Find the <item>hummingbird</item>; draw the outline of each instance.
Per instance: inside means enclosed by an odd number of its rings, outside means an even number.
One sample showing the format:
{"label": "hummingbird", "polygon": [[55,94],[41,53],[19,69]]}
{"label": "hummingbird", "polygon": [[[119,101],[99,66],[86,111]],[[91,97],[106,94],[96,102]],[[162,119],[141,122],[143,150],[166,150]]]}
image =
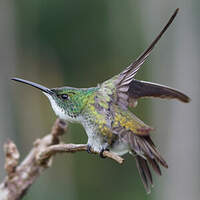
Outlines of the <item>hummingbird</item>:
{"label": "hummingbird", "polygon": [[84,128],[88,137],[87,147],[89,153],[91,152],[91,148],[95,151],[99,152],[100,156],[103,157],[103,151],[108,150],[121,156],[127,153],[131,154],[136,159],[136,163],[142,181],[147,192],[149,193],[153,185],[152,174],[149,166],[159,175],[161,175],[160,165],[168,169],[167,163],[161,155],[151,138],[150,133],[153,129],[138,118],[128,109],[131,107],[136,107],[138,99],[149,97],[157,97],[165,99],[176,99],[187,104],[191,100],[188,96],[177,90],[167,86],[135,79],[135,76],[137,72],[146,60],[161,37],[173,21],[177,14],[179,9],[177,8],[167,23],[157,37],[143,53],[123,71],[95,87],[87,88],[62,87],[56,88],[48,88],[39,84],[26,80],[18,78],[12,78],[12,80],[24,83],[39,89],[47,96],[54,111],[57,116],[62,119],[71,122],[79,122]]}

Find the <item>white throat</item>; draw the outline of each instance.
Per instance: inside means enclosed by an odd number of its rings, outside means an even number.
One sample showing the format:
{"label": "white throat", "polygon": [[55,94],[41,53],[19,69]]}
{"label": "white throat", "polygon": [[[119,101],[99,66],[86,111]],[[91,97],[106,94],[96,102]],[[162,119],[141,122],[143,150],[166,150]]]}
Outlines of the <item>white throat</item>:
{"label": "white throat", "polygon": [[60,118],[68,121],[72,121],[73,119],[67,115],[66,111],[58,106],[52,96],[47,93],[43,92],[48,98],[51,104],[52,108],[57,116]]}

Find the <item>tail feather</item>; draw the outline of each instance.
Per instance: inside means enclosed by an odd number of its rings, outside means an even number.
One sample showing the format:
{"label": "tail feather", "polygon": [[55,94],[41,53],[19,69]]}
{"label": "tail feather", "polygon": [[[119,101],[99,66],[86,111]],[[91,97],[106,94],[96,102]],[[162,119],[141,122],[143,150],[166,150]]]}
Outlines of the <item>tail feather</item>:
{"label": "tail feather", "polygon": [[150,193],[151,189],[151,188],[153,185],[153,181],[150,169],[148,163],[149,163],[153,170],[159,175],[161,175],[161,170],[159,164],[166,168],[168,168],[168,166],[166,162],[162,157],[156,148],[153,142],[150,137],[151,136],[139,136],[135,135],[132,133],[130,133],[129,138],[130,147],[132,151],[133,155],[135,155],[137,168],[138,168],[142,181],[147,192],[148,193]]}
{"label": "tail feather", "polygon": [[149,162],[153,169],[157,174],[161,176],[162,174],[161,170],[158,164],[155,159],[150,159],[147,157],[148,162]]}
{"label": "tail feather", "polygon": [[160,164],[166,168],[168,168],[168,166],[166,162],[162,157],[156,148],[153,142],[149,136],[147,137],[143,137],[145,138],[144,142],[148,147],[154,156],[155,160],[159,162]]}
{"label": "tail feather", "polygon": [[139,156],[136,156],[136,164],[139,171],[139,173],[141,177],[143,183],[146,191],[148,192],[146,193],[150,193],[151,191],[151,187],[153,184],[153,182],[152,175],[147,162],[146,160]]}

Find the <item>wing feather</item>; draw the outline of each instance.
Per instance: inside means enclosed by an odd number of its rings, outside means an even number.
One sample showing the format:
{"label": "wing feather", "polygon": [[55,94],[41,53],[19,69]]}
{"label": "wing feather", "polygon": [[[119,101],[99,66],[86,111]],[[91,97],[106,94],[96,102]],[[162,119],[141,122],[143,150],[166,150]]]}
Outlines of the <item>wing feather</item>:
{"label": "wing feather", "polygon": [[179,10],[178,8],[177,8],[167,23],[155,39],[145,51],[129,66],[122,72],[119,74],[119,78],[118,83],[120,85],[129,78],[133,78],[141,66],[145,61],[148,56],[149,56],[152,51],[154,47],[165,32],[167,29],[171,24],[175,18]]}
{"label": "wing feather", "polygon": [[153,97],[166,98],[170,99],[175,98],[181,101],[186,103],[190,101],[190,98],[184,94],[179,91],[169,87],[162,85],[154,83],[143,81],[136,80],[134,79],[131,83],[128,90],[128,94],[129,98],[138,99],[138,98],[147,97]]}
{"label": "wing feather", "polygon": [[150,54],[157,43],[162,36],[171,24],[175,18],[177,14],[179,9],[177,8],[172,15],[167,23],[155,39],[150,45],[134,62],[118,75],[104,82],[101,86],[100,91],[110,99],[114,104],[118,104],[122,109],[126,110],[128,106],[136,107],[137,103],[137,99],[144,97],[151,97],[168,98],[170,99],[175,98],[183,102],[188,102],[190,101],[189,97],[182,93],[176,90],[163,85],[159,85],[155,83],[145,82],[146,81],[141,81],[134,79],[134,76]]}
{"label": "wing feather", "polygon": [[162,36],[173,21],[177,14],[179,9],[176,9],[175,11],[167,23],[162,30],[148,48],[129,66],[117,76],[115,77],[116,97],[116,102],[120,105],[124,104],[123,108],[126,109],[127,104],[126,101],[128,101],[128,105],[130,106],[134,106],[138,105],[136,103],[138,98],[147,97],[153,97],[168,98],[170,99],[175,98],[183,102],[189,102],[190,99],[184,94],[176,90],[163,85],[160,85],[153,83],[142,81],[135,80],[134,77],[137,72],[141,66],[145,61],[150,54],[157,43]]}

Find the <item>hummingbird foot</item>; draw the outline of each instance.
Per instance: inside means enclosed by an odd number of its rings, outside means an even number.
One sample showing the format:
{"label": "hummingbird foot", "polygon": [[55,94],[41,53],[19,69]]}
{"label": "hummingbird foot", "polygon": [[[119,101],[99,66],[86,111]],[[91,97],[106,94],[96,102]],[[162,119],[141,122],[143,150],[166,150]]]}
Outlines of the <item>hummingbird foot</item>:
{"label": "hummingbird foot", "polygon": [[92,153],[91,150],[91,145],[88,144],[87,147],[87,151],[90,155]]}
{"label": "hummingbird foot", "polygon": [[107,157],[103,155],[104,151],[109,151],[109,149],[108,148],[104,149],[106,148],[102,148],[99,155],[100,155],[101,158],[105,158]]}

